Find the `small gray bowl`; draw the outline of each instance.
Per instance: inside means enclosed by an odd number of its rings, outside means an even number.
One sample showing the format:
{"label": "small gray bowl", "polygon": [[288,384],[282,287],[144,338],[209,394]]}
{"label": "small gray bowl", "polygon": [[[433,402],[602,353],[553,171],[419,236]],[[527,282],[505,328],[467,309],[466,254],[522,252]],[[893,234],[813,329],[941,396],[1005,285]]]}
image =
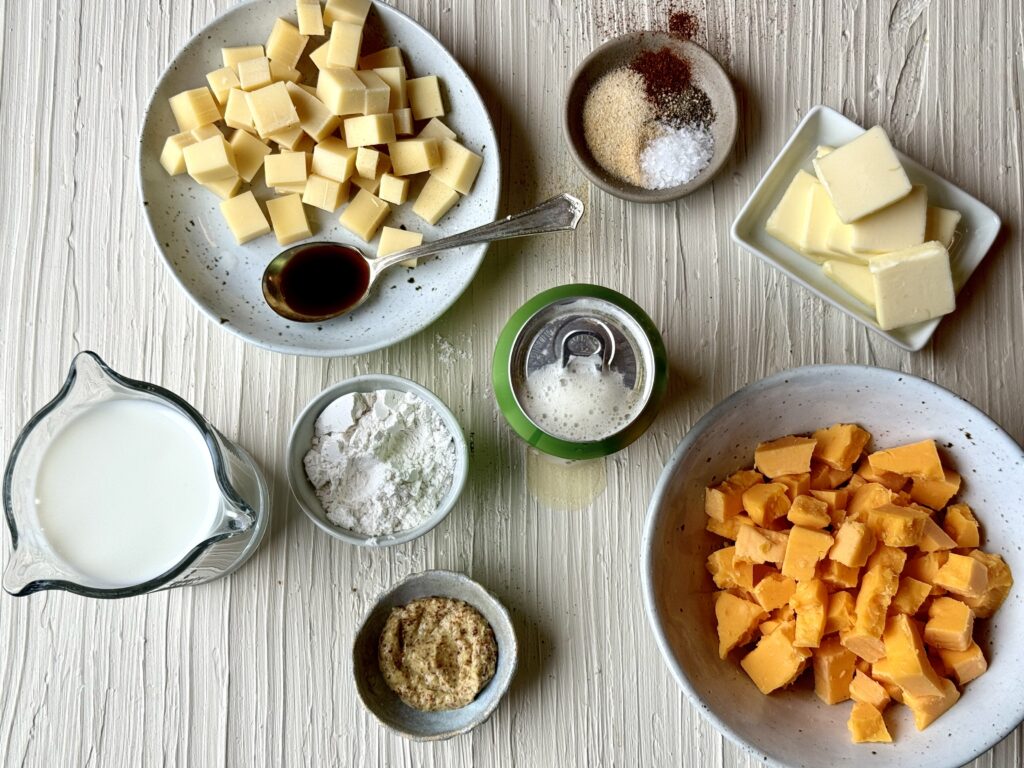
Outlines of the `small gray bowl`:
{"label": "small gray bowl", "polygon": [[[591,182],[614,196],[636,203],[665,203],[684,197],[710,181],[724,165],[735,144],[738,122],[738,108],[736,94],[729,76],[714,57],[705,49],[692,41],[682,40],[664,32],[643,31],[625,34],[601,45],[581,62],[568,84],[563,117],[563,129],[571,155],[579,167]],[[666,47],[690,63],[693,82],[706,92],[716,113],[711,129],[715,144],[713,157],[707,166],[688,183],[671,188],[651,190],[636,186],[612,176],[594,158],[585,139],[583,124],[583,108],[590,89],[606,74],[620,67],[628,66],[639,53],[646,50],[657,51]]]}
{"label": "small gray bowl", "polygon": [[[307,516],[322,530],[334,537],[358,546],[383,547],[408,542],[430,531],[449,513],[464,489],[468,473],[468,447],[461,427],[449,408],[435,395],[424,387],[408,379],[386,374],[371,374],[348,379],[324,390],[306,406],[297,419],[290,434],[286,456],[286,472],[292,493]],[[312,442],[315,423],[322,411],[332,402],[343,395],[355,392],[364,393],[382,389],[413,393],[431,405],[438,412],[451,434],[455,444],[456,458],[455,472],[450,489],[433,514],[415,528],[379,536],[368,536],[340,527],[329,520],[306,474],[303,459]]]}
{"label": "small gray bowl", "polygon": [[[469,731],[486,721],[491,715],[508,689],[518,664],[518,644],[509,613],[496,598],[479,584],[463,574],[442,570],[429,570],[408,577],[390,590],[381,595],[356,632],[352,654],[353,670],[357,691],[365,707],[386,727],[407,738],[418,741],[444,740]],[[379,638],[391,610],[417,599],[436,596],[462,600],[479,611],[492,627],[498,648],[496,672],[493,678],[469,705],[455,710],[425,712],[409,707],[388,687],[379,668],[378,657]]]}

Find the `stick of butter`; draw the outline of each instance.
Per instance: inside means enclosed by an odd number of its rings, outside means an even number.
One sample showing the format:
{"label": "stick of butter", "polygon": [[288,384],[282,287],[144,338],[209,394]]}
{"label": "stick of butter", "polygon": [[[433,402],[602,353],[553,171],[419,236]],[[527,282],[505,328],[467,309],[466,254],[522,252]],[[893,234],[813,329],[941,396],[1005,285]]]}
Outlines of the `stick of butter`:
{"label": "stick of butter", "polygon": [[818,177],[830,195],[839,217],[844,223],[850,224],[899,200],[911,192],[911,184],[886,134],[879,126],[875,126],[849,143],[812,161]]}
{"label": "stick of butter", "polygon": [[941,243],[933,241],[907,249],[877,256],[871,259],[869,267],[874,283],[878,324],[884,330],[890,330],[949,314],[955,309],[955,295],[948,251]]}

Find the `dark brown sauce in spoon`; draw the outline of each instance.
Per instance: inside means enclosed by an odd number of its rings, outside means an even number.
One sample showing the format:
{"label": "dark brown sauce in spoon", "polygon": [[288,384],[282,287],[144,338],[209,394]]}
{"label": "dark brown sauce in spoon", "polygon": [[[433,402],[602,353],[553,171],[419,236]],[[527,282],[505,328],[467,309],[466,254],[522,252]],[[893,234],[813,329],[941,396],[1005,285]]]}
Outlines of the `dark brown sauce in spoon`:
{"label": "dark brown sauce in spoon", "polygon": [[370,269],[362,255],[356,250],[347,246],[327,243],[317,243],[295,251],[276,279],[278,294],[295,313],[311,317],[319,317],[338,314],[358,303],[368,289],[370,278]]}

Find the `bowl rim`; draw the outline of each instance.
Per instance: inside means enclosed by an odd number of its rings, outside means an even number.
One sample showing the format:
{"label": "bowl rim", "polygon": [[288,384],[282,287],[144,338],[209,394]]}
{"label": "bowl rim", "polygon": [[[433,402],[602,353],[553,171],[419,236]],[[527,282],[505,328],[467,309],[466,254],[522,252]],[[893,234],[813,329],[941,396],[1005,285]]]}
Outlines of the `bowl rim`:
{"label": "bowl rim", "polygon": [[[305,514],[317,528],[333,537],[357,546],[380,548],[406,543],[426,534],[446,518],[461,496],[468,481],[469,452],[463,429],[449,407],[436,395],[424,386],[404,377],[381,373],[350,377],[322,390],[307,403],[294,421],[289,435],[285,456],[285,469],[291,495]],[[456,463],[451,487],[443,501],[426,520],[414,528],[378,536],[365,536],[330,523],[308,505],[306,494],[315,494],[302,466],[302,458],[310,447],[299,444],[298,435],[303,428],[314,423],[324,408],[339,397],[354,392],[368,392],[380,389],[392,389],[396,391],[413,393],[432,406],[448,428],[455,445]]]}
{"label": "bowl rim", "polygon": [[[738,135],[740,116],[735,84],[718,59],[703,46],[691,40],[684,40],[660,30],[642,30],[625,33],[606,41],[590,52],[576,67],[567,82],[563,98],[562,113],[562,133],[573,160],[589,181],[609,194],[629,202],[651,204],[674,202],[696,191],[714,179],[732,154]],[[719,152],[717,146],[709,165],[688,183],[664,189],[646,190],[632,185],[612,183],[597,173],[586,160],[572,134],[571,126],[583,117],[569,110],[584,73],[596,62],[616,49],[644,39],[654,39],[665,43],[694,49],[694,53],[711,70],[720,75],[729,86],[723,95],[732,108],[733,120],[727,144]]]}
{"label": "bowl rim", "polygon": [[[993,425],[999,434],[1023,451],[1019,443],[994,419],[965,398],[948,388],[922,377],[889,368],[857,364],[818,364],[785,369],[747,384],[717,403],[689,429],[667,461],[657,483],[648,506],[641,542],[641,578],[644,607],[648,623],[664,662],[693,707],[721,733],[761,763],[776,768],[792,768],[789,764],[779,761],[745,740],[703,703],[700,696],[676,661],[662,627],[653,589],[653,572],[652,545],[658,508],[662,505],[667,488],[675,473],[678,462],[704,432],[739,399],[753,391],[760,390],[797,377],[816,377],[822,374],[854,370],[909,380],[932,387],[954,397],[976,417]],[[971,760],[975,759],[1003,740],[1024,722],[1020,720],[984,739]],[[962,764],[958,760],[947,765],[952,768]]]}
{"label": "bowl rim", "polygon": [[[357,694],[364,708],[386,729],[416,742],[443,741],[471,731],[486,722],[492,715],[507,693],[518,669],[519,653],[519,641],[508,609],[491,591],[464,573],[443,569],[427,569],[409,575],[381,592],[365,612],[354,632],[350,654],[351,671]],[[390,596],[404,586],[429,577],[438,577],[449,582],[460,582],[479,592],[480,598],[487,601],[501,619],[509,647],[505,650],[511,657],[509,672],[500,689],[496,689],[491,695],[491,700],[480,714],[466,725],[427,735],[416,735],[400,729],[383,720],[367,700],[359,681],[357,651],[359,640],[372,616]],[[463,599],[447,594],[437,596]],[[479,606],[469,603],[479,612]]]}

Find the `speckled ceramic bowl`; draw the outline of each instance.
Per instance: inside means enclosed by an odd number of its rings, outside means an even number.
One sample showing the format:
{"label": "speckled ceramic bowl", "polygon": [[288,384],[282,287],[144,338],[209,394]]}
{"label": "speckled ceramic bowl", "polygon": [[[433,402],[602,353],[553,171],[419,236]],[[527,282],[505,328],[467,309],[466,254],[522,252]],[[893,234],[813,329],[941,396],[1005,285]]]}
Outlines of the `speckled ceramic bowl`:
{"label": "speckled ceramic bowl", "polygon": [[[461,427],[449,408],[428,389],[410,380],[386,374],[371,374],[348,379],[324,390],[306,406],[296,420],[290,435],[286,455],[286,472],[291,490],[303,511],[318,528],[334,537],[358,546],[383,547],[408,542],[430,531],[444,519],[454,506],[465,487],[468,475],[468,447]],[[327,516],[305,472],[303,460],[311,445],[316,420],[328,405],[343,395],[355,392],[370,392],[383,389],[411,392],[433,406],[451,433],[455,445],[456,463],[451,487],[435,512],[416,528],[380,536],[367,536],[335,525]]]}
{"label": "speckled ceramic bowl", "polygon": [[[203,313],[219,326],[254,344],[280,352],[328,357],[354,355],[386,347],[419,332],[443,314],[472,282],[488,246],[471,246],[424,261],[414,269],[402,268],[387,273],[365,304],[350,314],[321,323],[296,323],[276,315],[263,300],[260,278],[268,262],[282,250],[272,234],[238,246],[219,212],[220,200],[184,175],[169,178],[158,161],[165,138],[177,131],[167,99],[178,92],[206,85],[206,73],[222,66],[220,47],[264,43],[278,16],[295,22],[296,0],[254,0],[237,4],[199,31],[176,55],[156,85],[147,109],[138,146],[141,199],[154,241],[174,279]],[[485,158],[473,188],[437,225],[429,226],[406,205],[396,208],[386,224],[421,231],[430,242],[495,220],[500,196],[500,160],[496,136],[486,106],[468,74],[437,39],[410,17],[383,2],[374,2],[366,26],[364,53],[394,44],[401,47],[410,76],[439,75],[448,112],[444,119],[465,145]],[[340,211],[329,213],[306,206],[315,239],[353,244],[372,256],[379,242],[365,244],[337,223]],[[251,189],[260,201],[273,197],[259,173]],[[424,180],[414,181],[409,199],[415,199]],[[304,56],[299,68],[314,76]],[[327,38],[311,38],[309,51]]]}
{"label": "speckled ceramic bowl", "polygon": [[[508,612],[497,599],[480,585],[463,574],[440,570],[431,570],[410,576],[382,595],[357,630],[352,653],[353,673],[358,693],[364,705],[383,725],[405,737],[419,741],[443,740],[467,732],[486,721],[497,707],[509,686],[518,663],[518,643]],[[404,605],[416,599],[435,596],[459,599],[476,608],[491,625],[498,647],[497,668],[494,676],[472,703],[459,709],[437,712],[423,712],[405,705],[386,684],[378,664],[378,645],[381,632],[392,608]]]}
{"label": "speckled ceramic bowl", "polygon": [[833,768],[952,768],[969,762],[1008,735],[1024,717],[1024,589],[1016,585],[995,617],[979,621],[979,639],[990,665],[988,672],[967,685],[959,702],[926,730],[917,732],[909,708],[894,705],[885,714],[894,744],[851,744],[846,726],[851,704],[825,706],[807,685],[763,697],[734,660],[719,660],[711,593],[715,588],[705,569],[705,558],[716,546],[716,538],[704,529],[703,488],[750,464],[757,443],[786,434],[803,433],[838,422],[856,422],[872,433],[874,446],[886,447],[933,437],[941,446],[942,458],[965,477],[960,498],[976,509],[983,532],[982,549],[1002,555],[1019,580],[1024,576],[1024,516],[1024,458],[1021,447],[984,413],[954,394],[930,382],[898,372],[860,366],[814,366],[783,372],[748,386],[717,405],[692,428],[669,461],[651,501],[642,546],[642,574],[647,614],[669,669],[694,705],[725,734],[751,751],[757,761],[774,766],[829,766]]}
{"label": "speckled ceramic bowl", "polygon": [[[724,165],[734,146],[738,125],[738,106],[735,91],[727,73],[709,52],[694,42],[681,40],[667,33],[650,31],[629,33],[604,43],[583,60],[568,83],[563,116],[563,129],[570,152],[575,162],[592,183],[613,195],[632,202],[645,203],[661,203],[673,201],[690,194],[710,181]],[[715,144],[713,157],[708,165],[689,182],[675,187],[651,190],[636,186],[612,176],[595,160],[585,139],[583,124],[583,108],[589,91],[603,76],[616,69],[630,64],[637,54],[645,50],[657,51],[666,47],[690,62],[693,81],[706,92],[716,113],[711,129]]]}

